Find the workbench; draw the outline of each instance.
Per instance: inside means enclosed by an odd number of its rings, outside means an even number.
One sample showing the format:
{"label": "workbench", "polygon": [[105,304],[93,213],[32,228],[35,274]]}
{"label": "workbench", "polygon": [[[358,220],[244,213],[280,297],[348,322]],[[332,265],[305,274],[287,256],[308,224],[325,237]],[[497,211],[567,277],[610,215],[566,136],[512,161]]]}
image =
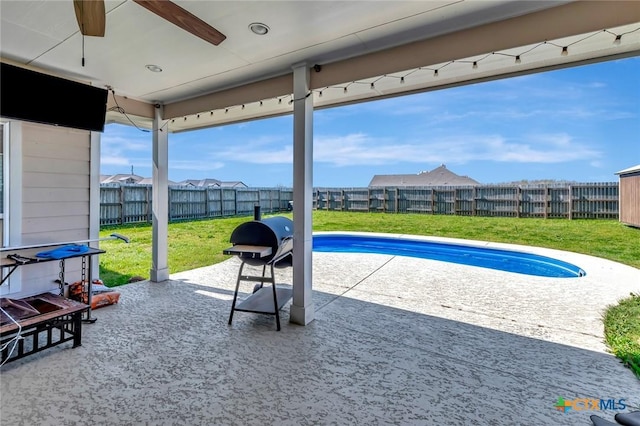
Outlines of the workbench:
{"label": "workbench", "polygon": [[[60,294],[45,293],[20,299],[3,298],[3,308],[21,317],[15,323],[2,314],[0,324],[0,346],[3,347],[20,333],[21,339],[16,339],[16,347],[11,353],[13,342],[2,351],[0,364],[6,361],[12,361],[73,339],[73,348],[81,345],[82,322],[94,322],[97,320],[91,317],[92,271],[90,256],[106,253],[102,250],[86,246],[86,251],[68,254],[61,258],[40,258],[35,255],[43,251],[43,247],[6,251],[0,251],[0,267],[4,272],[0,284],[4,284],[18,268],[55,261],[59,264],[58,282]],[[81,282],[87,283],[88,305],[65,298],[66,282],[66,259],[81,258]],[[82,317],[86,312],[86,318]]]}

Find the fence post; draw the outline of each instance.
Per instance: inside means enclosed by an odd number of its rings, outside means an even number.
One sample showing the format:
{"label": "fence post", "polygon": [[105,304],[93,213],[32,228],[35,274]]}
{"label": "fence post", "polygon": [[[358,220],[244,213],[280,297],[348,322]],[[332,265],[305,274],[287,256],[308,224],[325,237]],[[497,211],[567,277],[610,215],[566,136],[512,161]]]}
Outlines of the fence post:
{"label": "fence post", "polygon": [[282,192],[281,188],[278,188],[278,208],[278,212],[282,211]]}
{"label": "fence post", "polygon": [[568,219],[571,220],[573,219],[573,201],[574,197],[573,192],[573,187],[570,185],[568,189],[569,195],[569,199],[568,204],[569,202],[568,211]]}
{"label": "fence post", "polygon": [[546,187],[545,185],[544,198],[545,202],[544,203],[544,219],[548,219],[549,209],[551,202],[550,197],[550,193],[548,185]]}
{"label": "fence post", "polygon": [[477,216],[477,186],[474,186],[472,192],[472,214],[474,217]]}
{"label": "fence post", "polygon": [[238,190],[234,191],[234,215],[238,215]]}
{"label": "fence post", "polygon": [[522,190],[520,186],[518,186],[516,192],[516,217],[519,218],[521,217],[521,210],[522,194]]}
{"label": "fence post", "polygon": [[124,188],[121,183],[120,188],[120,216],[121,216],[120,220],[120,224],[123,225],[125,224],[125,201]]}
{"label": "fence post", "polygon": [[224,198],[223,200],[224,193],[222,187],[219,188],[220,198],[219,196],[220,204],[220,216],[223,217],[224,217],[225,212],[224,209]]}
{"label": "fence post", "polygon": [[431,213],[432,215],[435,214],[435,190],[432,186],[431,191]]}
{"label": "fence post", "polygon": [[382,197],[382,201],[383,213],[386,213],[387,205],[387,188],[385,187],[383,187]]}
{"label": "fence post", "polygon": [[207,188],[204,188],[204,213],[206,218],[210,217],[209,198],[209,187],[205,187]]}
{"label": "fence post", "polygon": [[398,213],[399,209],[399,204],[398,187],[394,188],[394,197],[395,213]]}

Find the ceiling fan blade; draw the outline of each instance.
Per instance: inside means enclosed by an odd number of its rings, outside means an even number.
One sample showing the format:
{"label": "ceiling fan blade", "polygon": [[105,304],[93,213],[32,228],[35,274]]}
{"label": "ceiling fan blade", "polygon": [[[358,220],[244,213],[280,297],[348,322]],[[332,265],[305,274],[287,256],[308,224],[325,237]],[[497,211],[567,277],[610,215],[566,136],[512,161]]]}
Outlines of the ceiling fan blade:
{"label": "ceiling fan blade", "polygon": [[172,23],[192,34],[216,46],[226,39],[226,36],[199,18],[171,1],[165,0],[134,0],[134,2],[147,9],[155,14]]}
{"label": "ceiling fan blade", "polygon": [[104,0],[73,0],[74,8],[77,20],[81,33],[86,36],[91,36],[104,37],[105,31],[105,7]]}

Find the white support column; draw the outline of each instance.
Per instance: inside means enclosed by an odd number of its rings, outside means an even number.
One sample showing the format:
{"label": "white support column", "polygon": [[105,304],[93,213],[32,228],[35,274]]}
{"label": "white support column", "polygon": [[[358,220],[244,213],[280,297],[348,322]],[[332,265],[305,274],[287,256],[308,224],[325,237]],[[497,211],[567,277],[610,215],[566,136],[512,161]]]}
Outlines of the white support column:
{"label": "white support column", "polygon": [[294,86],[293,97],[294,101],[293,146],[294,159],[293,172],[294,176],[293,189],[293,210],[294,232],[293,263],[293,300],[290,310],[290,322],[302,325],[310,323],[314,318],[314,310],[312,296],[312,230],[313,148],[313,98],[309,94],[310,70],[307,64],[298,64],[293,66],[294,78]]}
{"label": "white support column", "polygon": [[[89,200],[90,204],[89,211],[89,234],[88,238],[94,240],[99,239],[100,223],[100,162],[101,140],[101,133],[97,132],[90,132],[90,182],[89,187],[90,193]],[[99,278],[99,256],[90,256],[93,279]],[[99,242],[89,244],[94,247],[99,247]]]}
{"label": "white support column", "polygon": [[[8,247],[22,245],[23,221],[23,141],[22,122],[15,120],[8,123],[4,130],[8,143],[5,148],[4,154],[7,158],[8,172],[5,171],[5,189],[7,193],[5,197],[3,226],[5,226],[4,237]],[[0,295],[15,293],[22,291],[22,268],[18,268],[11,276],[7,284],[3,285],[0,289]]]}
{"label": "white support column", "polygon": [[153,123],[153,145],[152,206],[152,267],[150,271],[150,280],[154,282],[166,281],[169,277],[168,258],[168,177],[168,131],[163,128],[164,123],[162,119],[162,105],[155,108],[155,115]]}

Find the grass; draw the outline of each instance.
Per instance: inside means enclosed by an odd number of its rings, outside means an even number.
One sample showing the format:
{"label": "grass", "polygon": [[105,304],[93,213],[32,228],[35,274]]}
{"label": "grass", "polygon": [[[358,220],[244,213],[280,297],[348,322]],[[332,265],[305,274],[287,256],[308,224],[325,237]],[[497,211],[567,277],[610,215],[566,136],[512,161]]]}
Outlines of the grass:
{"label": "grass", "polygon": [[[364,231],[438,236],[518,244],[551,248],[596,256],[640,268],[640,230],[628,227],[614,220],[587,220],[495,218],[408,214],[359,213],[313,211],[313,231]],[[230,245],[229,238],[233,230],[241,223],[251,219],[246,216],[168,224],[168,246],[170,274],[218,263],[230,257],[222,254],[222,250]],[[120,241],[103,241],[100,246],[108,252],[101,256],[100,275],[106,285],[115,286],[126,283],[133,277],[148,278],[151,264],[151,251],[152,230],[151,225],[107,227],[100,232],[103,238],[115,231],[128,236],[132,242],[125,247]],[[640,377],[640,294],[633,294],[616,305],[609,308],[604,315],[605,339],[612,352]]]}
{"label": "grass", "polygon": [[[171,223],[168,230],[168,246],[170,273],[174,273],[214,264],[226,260],[229,256],[222,255],[222,250],[230,245],[229,238],[234,228],[249,219],[245,217]],[[123,285],[136,276],[148,279],[152,255],[152,228],[150,224],[113,227],[104,227],[100,233],[101,238],[107,237],[115,231],[130,238],[131,242],[127,246],[117,240],[102,241],[100,247],[108,252],[100,257],[100,276],[106,285],[111,286]]]}
{"label": "grass", "polygon": [[610,307],[606,312],[604,316],[605,340],[614,355],[615,355],[640,378],[640,294],[631,294],[630,297],[623,300],[617,305]]}

